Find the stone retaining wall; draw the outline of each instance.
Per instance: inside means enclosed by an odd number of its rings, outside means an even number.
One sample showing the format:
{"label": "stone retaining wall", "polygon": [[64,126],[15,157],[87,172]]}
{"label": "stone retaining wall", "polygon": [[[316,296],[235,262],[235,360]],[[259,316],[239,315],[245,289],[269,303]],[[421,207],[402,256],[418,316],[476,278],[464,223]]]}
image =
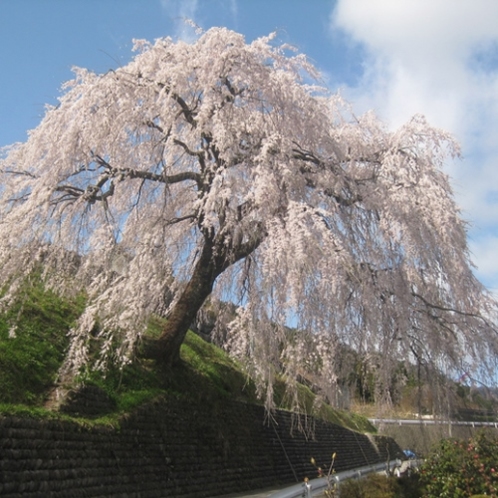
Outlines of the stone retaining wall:
{"label": "stone retaining wall", "polygon": [[316,469],[309,464],[311,456],[324,468],[328,468],[332,453],[337,452],[336,471],[381,462],[402,456],[399,448],[391,439],[383,437],[371,438],[322,421],[306,421],[313,426],[313,436],[296,430],[297,417],[287,412],[276,412],[269,424],[262,407],[227,401],[202,407],[175,400],[164,400],[145,406],[122,420],[118,430],[100,426],[84,427],[73,422],[12,417],[0,417],[0,496],[7,498],[70,498],[87,497],[156,498],[164,497],[187,498],[208,497],[300,481],[306,476],[316,477]]}

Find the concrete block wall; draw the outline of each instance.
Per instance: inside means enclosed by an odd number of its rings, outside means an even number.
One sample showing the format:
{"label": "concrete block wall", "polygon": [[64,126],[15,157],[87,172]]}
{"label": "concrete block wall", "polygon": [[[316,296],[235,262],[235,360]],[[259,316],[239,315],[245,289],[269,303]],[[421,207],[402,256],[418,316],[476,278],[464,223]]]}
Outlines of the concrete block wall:
{"label": "concrete block wall", "polygon": [[392,439],[384,437],[370,437],[321,421],[306,420],[313,426],[311,434],[296,429],[296,415],[283,411],[275,412],[269,424],[262,407],[229,401],[220,401],[214,404],[201,406],[170,398],[152,403],[123,418],[118,429],[100,426],[86,427],[74,422],[55,420],[42,420],[9,416],[0,417],[0,496],[7,498],[76,498],[81,497],[158,498],[162,497],[191,498],[213,497],[225,494],[262,488],[278,484],[292,484],[306,477],[316,478],[316,469],[309,463],[312,456],[322,468],[328,468],[332,453],[337,452],[336,471],[385,461],[402,456],[400,449]]}

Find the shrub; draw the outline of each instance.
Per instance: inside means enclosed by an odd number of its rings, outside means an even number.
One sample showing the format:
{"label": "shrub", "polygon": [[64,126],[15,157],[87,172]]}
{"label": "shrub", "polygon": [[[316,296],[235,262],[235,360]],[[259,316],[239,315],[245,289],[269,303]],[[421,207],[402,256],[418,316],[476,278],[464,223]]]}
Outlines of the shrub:
{"label": "shrub", "polygon": [[446,439],[441,441],[431,452],[422,466],[420,478],[425,490],[424,496],[428,498],[438,497],[445,498],[452,498],[467,497],[480,494],[497,498],[498,482],[498,437],[482,432],[467,440]]}
{"label": "shrub", "polygon": [[398,482],[396,478],[378,474],[372,474],[360,480],[351,479],[344,482],[340,487],[340,494],[341,498],[391,498],[403,496]]}

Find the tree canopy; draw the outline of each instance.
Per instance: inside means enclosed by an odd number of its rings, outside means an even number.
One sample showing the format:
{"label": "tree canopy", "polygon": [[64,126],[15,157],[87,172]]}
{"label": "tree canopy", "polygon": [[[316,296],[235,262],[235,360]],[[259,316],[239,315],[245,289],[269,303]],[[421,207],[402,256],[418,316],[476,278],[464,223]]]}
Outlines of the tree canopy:
{"label": "tree canopy", "polygon": [[357,118],[345,101],[321,86],[319,72],[291,47],[278,45],[273,35],[247,43],[240,34],[218,27],[202,33],[193,44],[162,37],[154,42],[135,41],[136,56],[127,65],[100,75],[76,67],[74,79],[65,84],[57,106],[47,108],[45,116],[26,141],[4,149],[0,164],[0,278],[9,285],[1,301],[7,307],[23,279],[39,266],[46,285],[61,294],[86,289],[88,304],[72,333],[65,368],[74,372],[87,362],[91,339],[98,333],[102,347],[101,366],[111,354],[124,363],[134,356],[151,313],[161,313],[169,318],[162,336],[145,348],[145,354],[172,366],[187,330],[209,295],[238,305],[224,340],[229,351],[244,359],[270,405],[275,374],[281,373],[290,385],[303,374],[333,386],[337,380],[337,347],[345,344],[358,351],[380,354],[386,374],[401,360],[427,364],[457,372],[491,368],[498,349],[495,300],[474,277],[466,239],[466,228],[442,168],[446,159],[460,152],[452,138],[417,116],[395,131],[388,130],[371,112]]}

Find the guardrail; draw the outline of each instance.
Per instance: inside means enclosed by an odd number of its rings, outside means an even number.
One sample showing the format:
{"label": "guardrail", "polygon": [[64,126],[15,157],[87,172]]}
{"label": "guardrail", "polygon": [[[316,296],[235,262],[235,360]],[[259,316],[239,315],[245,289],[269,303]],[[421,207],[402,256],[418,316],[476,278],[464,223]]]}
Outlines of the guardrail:
{"label": "guardrail", "polygon": [[440,425],[467,426],[478,427],[482,426],[493,427],[498,428],[498,422],[489,422],[467,421],[441,420],[433,419],[368,419],[372,424],[377,425],[384,423],[384,424],[407,425]]}
{"label": "guardrail", "polygon": [[[338,484],[348,479],[357,478],[361,478],[371,473],[377,473],[385,471],[396,473],[396,469],[401,469],[402,465],[407,461],[407,468],[418,465],[418,461],[414,460],[410,460],[402,461],[398,459],[385,463],[378,464],[340,472],[334,474],[330,476],[330,482]],[[300,483],[271,494],[268,498],[310,498],[322,492],[328,488],[329,484],[329,478],[325,477],[311,480],[306,483]]]}

